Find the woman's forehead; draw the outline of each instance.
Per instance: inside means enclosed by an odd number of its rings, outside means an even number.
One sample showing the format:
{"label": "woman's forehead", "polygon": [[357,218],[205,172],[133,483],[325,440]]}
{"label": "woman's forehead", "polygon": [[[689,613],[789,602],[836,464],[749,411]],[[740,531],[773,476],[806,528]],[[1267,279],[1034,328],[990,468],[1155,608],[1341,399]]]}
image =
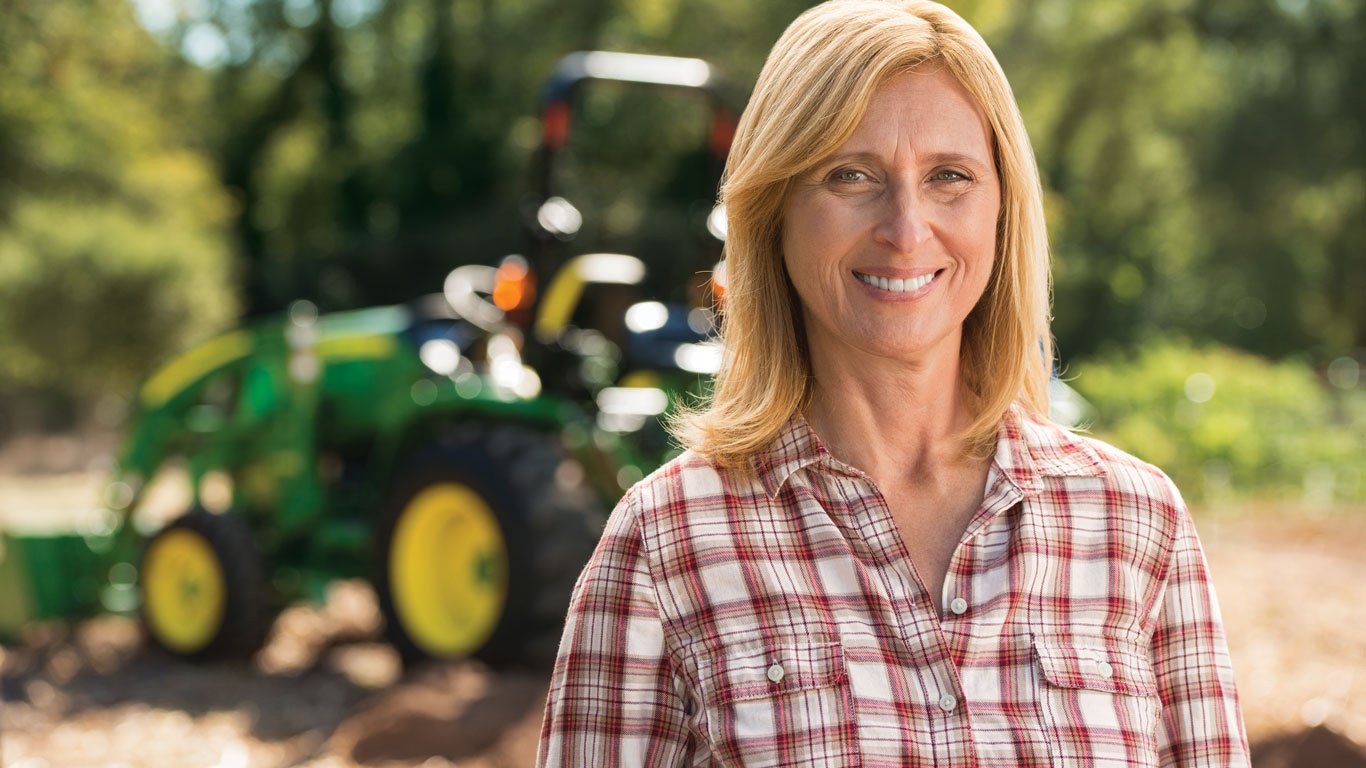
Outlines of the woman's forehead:
{"label": "woman's forehead", "polygon": [[992,132],[986,116],[972,95],[944,68],[912,70],[893,76],[875,89],[862,115],[849,136],[832,152],[832,156],[847,155],[884,155],[909,152],[928,158],[934,157],[971,159],[984,164],[992,161]]}

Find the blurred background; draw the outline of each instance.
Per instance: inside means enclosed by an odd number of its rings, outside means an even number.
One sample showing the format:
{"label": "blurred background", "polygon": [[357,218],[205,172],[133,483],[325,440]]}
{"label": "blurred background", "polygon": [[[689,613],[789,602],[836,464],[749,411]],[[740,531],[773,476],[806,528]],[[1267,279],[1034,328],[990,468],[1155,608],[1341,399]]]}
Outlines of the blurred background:
{"label": "blurred background", "polygon": [[[323,312],[398,302],[435,291],[451,268],[520,251],[540,127],[535,110],[543,78],[565,53],[594,49],[701,57],[724,76],[741,106],[770,45],[807,3],[796,0],[86,0],[0,0],[0,519],[88,501],[116,448],[136,385],[158,361],[219,331],[307,298]],[[1195,507],[1224,603],[1254,739],[1265,744],[1258,765],[1286,765],[1306,741],[1350,752],[1336,737],[1366,738],[1366,630],[1355,602],[1366,582],[1366,172],[1366,8],[1355,0],[963,0],[949,3],[985,35],[1011,79],[1042,167],[1055,267],[1054,326],[1062,376],[1079,394],[1091,432],[1165,468]],[[150,721],[163,738],[190,735],[208,751],[164,764],[227,765],[422,763],[419,755],[358,749],[396,682],[382,672],[358,682],[315,661],[266,665],[235,678],[156,679],[161,694],[107,692],[140,651],[125,626],[57,629],[1,654],[0,765],[155,765],[132,736],[128,753],[109,757],[118,723]],[[601,170],[565,178],[586,219],[637,225],[647,213],[622,201],[666,194],[681,170],[652,160],[658,147],[693,148],[707,125],[679,118],[681,109],[609,89],[596,90],[582,107],[583,161]],[[463,764],[525,764],[539,723],[539,676],[492,681],[461,668],[417,684],[411,717],[496,734],[479,748],[432,741],[431,759]],[[335,637],[366,633],[367,599],[344,591],[337,601],[294,618],[313,654]],[[294,725],[282,725],[269,708],[299,675],[318,683]],[[233,691],[201,706],[177,689]],[[90,716],[82,736],[61,733]],[[482,716],[466,706],[493,698]]]}

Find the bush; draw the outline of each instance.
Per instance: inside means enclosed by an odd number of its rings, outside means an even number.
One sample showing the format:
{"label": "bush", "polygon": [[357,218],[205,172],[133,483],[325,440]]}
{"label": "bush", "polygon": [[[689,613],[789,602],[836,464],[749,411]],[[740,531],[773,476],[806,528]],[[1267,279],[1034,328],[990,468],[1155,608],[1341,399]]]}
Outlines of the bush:
{"label": "bush", "polygon": [[1082,362],[1074,365],[1072,386],[1094,406],[1098,415],[1092,431],[1096,436],[1164,469],[1192,502],[1220,503],[1252,497],[1321,503],[1366,500],[1362,473],[1366,455],[1366,396],[1360,386],[1333,391],[1305,364],[1290,360],[1274,362],[1226,347],[1197,348],[1183,341],[1161,340],[1143,345],[1131,354]]}
{"label": "bush", "polygon": [[[157,44],[139,22],[131,3],[103,1],[84,3],[9,3],[0,26],[0,396],[16,396],[1,407],[28,399],[26,393],[43,392],[41,400],[56,409],[130,395],[135,383],[163,358],[235,321],[237,314],[231,231],[238,204],[205,147],[208,74],[179,60],[175,52]],[[27,417],[5,413],[6,422],[19,423]]]}
{"label": "bush", "polygon": [[[19,204],[10,225],[0,227],[0,333],[0,390],[18,387],[51,389],[83,399],[107,394],[127,396],[139,379],[164,358],[230,324],[237,314],[226,237],[210,223],[182,222],[170,215],[140,215],[121,200],[86,200],[81,206],[36,196]],[[204,197],[201,189],[192,188],[179,198],[184,208]]]}

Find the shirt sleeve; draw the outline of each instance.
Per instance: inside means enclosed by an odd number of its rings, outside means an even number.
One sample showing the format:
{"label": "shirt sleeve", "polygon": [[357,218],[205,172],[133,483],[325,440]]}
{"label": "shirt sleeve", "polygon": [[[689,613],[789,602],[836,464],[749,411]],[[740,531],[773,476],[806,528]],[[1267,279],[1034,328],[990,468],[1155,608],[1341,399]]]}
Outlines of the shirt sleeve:
{"label": "shirt sleeve", "polygon": [[663,624],[642,541],[633,495],[628,494],[613,514],[595,552],[575,587],[551,680],[538,750],[537,766],[669,766],[685,764],[690,750],[686,706],[664,646]]}
{"label": "shirt sleeve", "polygon": [[1167,584],[1158,611],[1158,623],[1152,639],[1153,657],[1163,709],[1163,723],[1158,735],[1162,766],[1248,766],[1250,762],[1246,737],[1233,677],[1232,667],[1215,591],[1209,576],[1207,563],[1187,508],[1177,494],[1177,528],[1168,560]]}

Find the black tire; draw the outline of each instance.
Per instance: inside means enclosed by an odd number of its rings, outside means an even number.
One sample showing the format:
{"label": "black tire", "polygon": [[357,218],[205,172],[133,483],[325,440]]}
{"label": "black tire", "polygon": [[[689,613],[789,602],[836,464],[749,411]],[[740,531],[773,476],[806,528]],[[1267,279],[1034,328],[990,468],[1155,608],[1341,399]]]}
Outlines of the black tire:
{"label": "black tire", "polygon": [[[374,583],[386,626],[386,635],[408,665],[431,659],[477,658],[496,667],[512,664],[541,665],[553,661],[573,585],[597,542],[605,520],[604,506],[581,479],[553,436],[517,426],[466,427],[419,451],[395,485],[379,524]],[[470,514],[468,507],[483,510],[472,517],[489,520],[501,541],[501,563],[485,564],[458,561],[471,552],[460,539],[461,523],[455,522],[441,539],[417,545],[421,553],[405,542],[399,526],[429,512],[436,495],[420,496],[428,491],[445,496],[450,504],[465,504],[468,509],[450,512],[447,518]],[[460,587],[492,572],[506,578],[503,598],[475,595],[478,617],[455,627],[476,626],[458,639],[424,630],[415,611],[425,610],[465,619]],[[413,598],[411,584],[457,584],[454,589],[432,588],[442,594]],[[403,575],[403,554],[432,565],[419,568],[423,576]],[[466,552],[441,560],[445,541]],[[490,542],[480,550],[491,561],[498,548]],[[474,524],[475,538],[488,539],[483,524]]]}
{"label": "black tire", "polygon": [[140,615],[146,637],[156,646],[170,654],[195,661],[246,659],[263,646],[272,620],[268,602],[264,565],[248,524],[236,514],[213,514],[198,508],[181,516],[153,536],[146,545],[139,570]]}

